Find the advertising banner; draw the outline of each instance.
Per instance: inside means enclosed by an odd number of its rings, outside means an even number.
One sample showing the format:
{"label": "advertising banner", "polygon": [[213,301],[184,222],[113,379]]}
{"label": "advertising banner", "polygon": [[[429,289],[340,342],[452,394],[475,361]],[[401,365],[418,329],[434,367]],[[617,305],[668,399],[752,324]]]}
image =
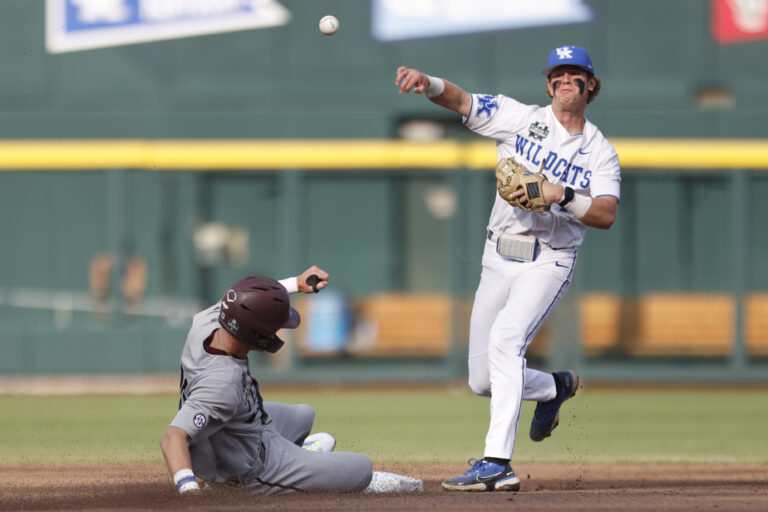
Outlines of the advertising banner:
{"label": "advertising banner", "polygon": [[372,0],[372,36],[376,41],[387,42],[474,33],[589,22],[595,18],[591,9],[585,5],[583,0],[472,0]]}
{"label": "advertising banner", "polygon": [[290,12],[275,0],[46,0],[46,48],[51,53],[57,53],[208,34],[284,25],[290,20]]}
{"label": "advertising banner", "polygon": [[712,0],[712,29],[715,40],[720,43],[731,43],[768,38],[768,0]]}

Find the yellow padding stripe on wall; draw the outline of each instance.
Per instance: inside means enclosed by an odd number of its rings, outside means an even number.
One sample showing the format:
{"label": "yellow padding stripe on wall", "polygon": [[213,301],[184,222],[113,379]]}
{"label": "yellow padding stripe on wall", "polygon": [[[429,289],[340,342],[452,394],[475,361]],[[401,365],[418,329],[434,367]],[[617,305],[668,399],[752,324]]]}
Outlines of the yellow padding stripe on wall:
{"label": "yellow padding stripe on wall", "polygon": [[768,140],[704,139],[614,139],[610,140],[619,155],[622,167],[641,168],[712,169],[768,169]]}
{"label": "yellow padding stripe on wall", "polygon": [[[495,143],[490,141],[445,141],[424,143],[384,140],[135,140],[0,140],[0,170],[100,170],[112,168],[158,170],[260,170],[293,169],[311,170],[322,169],[342,170],[379,169],[435,169],[452,168],[493,169],[496,162]],[[623,168],[694,169],[768,169],[768,140],[676,139],[612,139]]]}
{"label": "yellow padding stripe on wall", "polygon": [[82,169],[135,168],[153,170],[213,170],[336,169],[450,168],[461,162],[462,144],[452,141],[423,144],[383,140],[148,140],[112,140],[26,141],[0,141],[0,168],[25,170],[44,169]]}

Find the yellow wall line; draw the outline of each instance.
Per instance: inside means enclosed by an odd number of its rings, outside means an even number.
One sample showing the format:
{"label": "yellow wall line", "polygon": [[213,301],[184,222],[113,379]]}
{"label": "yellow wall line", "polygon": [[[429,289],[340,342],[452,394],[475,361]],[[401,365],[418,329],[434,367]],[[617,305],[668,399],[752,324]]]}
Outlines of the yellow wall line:
{"label": "yellow wall line", "polygon": [[[129,139],[121,140],[0,140],[0,170],[99,170],[113,168],[131,168],[153,170],[229,170],[319,169],[345,170],[375,169],[435,169],[452,168],[493,169],[496,161],[495,143],[491,141],[446,141],[423,143],[386,140],[154,140]],[[694,169],[768,169],[768,140],[680,139],[612,139],[623,168]]]}

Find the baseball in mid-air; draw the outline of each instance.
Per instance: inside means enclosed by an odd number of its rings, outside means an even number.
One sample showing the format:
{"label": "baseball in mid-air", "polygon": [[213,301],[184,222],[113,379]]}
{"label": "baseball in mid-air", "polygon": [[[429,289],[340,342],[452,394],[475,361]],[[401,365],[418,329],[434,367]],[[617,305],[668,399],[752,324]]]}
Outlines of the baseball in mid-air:
{"label": "baseball in mid-air", "polygon": [[319,29],[323,34],[327,35],[331,35],[335,34],[338,30],[340,25],[338,20],[335,16],[331,15],[326,15],[320,19],[319,24]]}

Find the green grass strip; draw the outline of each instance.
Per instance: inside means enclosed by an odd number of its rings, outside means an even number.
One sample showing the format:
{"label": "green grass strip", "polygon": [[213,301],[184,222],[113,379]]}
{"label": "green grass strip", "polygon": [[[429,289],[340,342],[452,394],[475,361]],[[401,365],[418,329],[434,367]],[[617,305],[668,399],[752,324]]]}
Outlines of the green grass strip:
{"label": "green grass strip", "polygon": [[[593,462],[669,462],[768,463],[768,402],[764,391],[751,390],[695,391],[614,391],[596,390],[582,392],[563,406],[560,425],[552,437],[538,444],[529,440],[527,435],[534,404],[526,403],[521,417],[515,456],[515,461],[580,463]],[[311,404],[317,411],[315,431],[329,431],[338,438],[337,450],[366,452],[375,462],[459,462],[482,455],[488,419],[488,399],[477,397],[466,391],[418,390],[410,391],[358,391],[266,392],[266,400]],[[3,418],[0,422],[0,464],[135,462],[162,462],[158,443],[177,408],[176,396],[83,396],[79,397],[0,397]]]}

